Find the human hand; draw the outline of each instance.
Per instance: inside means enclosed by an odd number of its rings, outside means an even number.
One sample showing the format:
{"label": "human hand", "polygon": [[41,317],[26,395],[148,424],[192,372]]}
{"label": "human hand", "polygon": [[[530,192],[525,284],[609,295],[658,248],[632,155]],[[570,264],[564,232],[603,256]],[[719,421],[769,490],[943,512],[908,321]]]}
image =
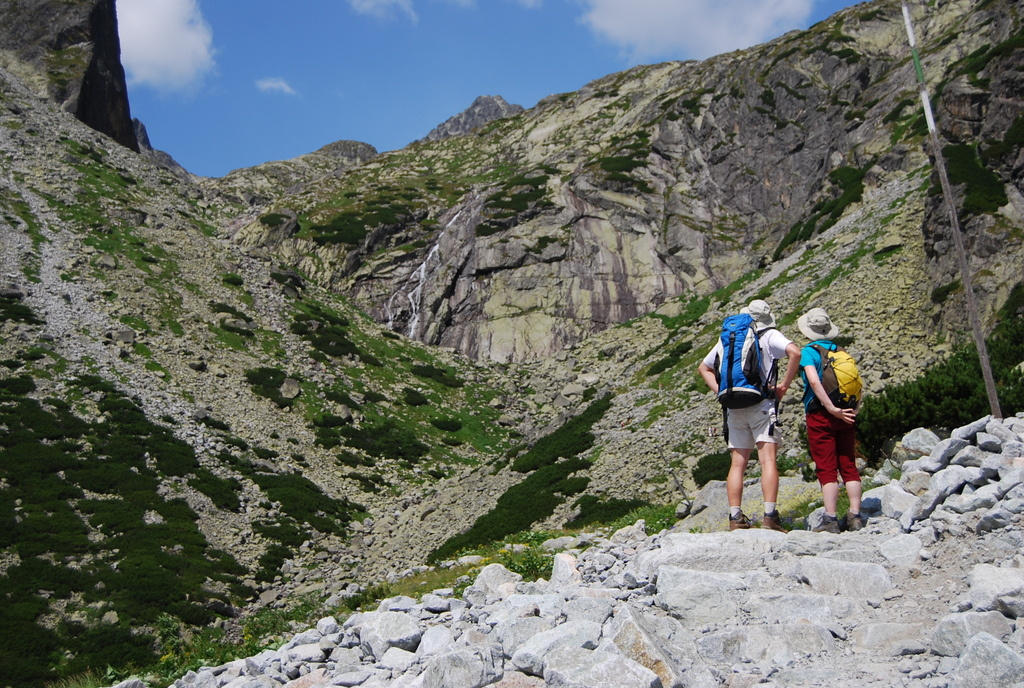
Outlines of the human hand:
{"label": "human hand", "polygon": [[848,424],[854,424],[856,419],[857,411],[854,409],[845,409],[836,407],[830,411],[831,414]]}

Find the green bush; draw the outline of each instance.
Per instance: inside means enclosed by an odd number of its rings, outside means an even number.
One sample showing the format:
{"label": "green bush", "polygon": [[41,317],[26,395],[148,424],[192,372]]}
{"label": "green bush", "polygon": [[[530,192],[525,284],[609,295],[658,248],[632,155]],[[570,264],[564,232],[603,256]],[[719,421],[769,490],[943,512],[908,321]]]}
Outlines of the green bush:
{"label": "green bush", "polygon": [[429,560],[435,563],[464,549],[499,541],[508,536],[529,529],[534,523],[550,516],[563,501],[563,497],[558,496],[557,491],[566,487],[566,479],[574,473],[588,469],[591,464],[585,460],[573,458],[540,467],[524,480],[508,489],[498,500],[492,510],[480,516],[468,530],[449,539],[429,556]]}
{"label": "green bush", "polygon": [[241,491],[241,485],[237,479],[231,478],[221,478],[204,468],[199,468],[194,471],[194,476],[188,481],[193,487],[211,499],[217,508],[227,511],[238,512],[240,508],[240,501],[238,495]]}
{"label": "green bush", "polygon": [[255,474],[253,479],[264,491],[270,500],[281,503],[283,511],[300,523],[306,522],[321,532],[327,534],[346,535],[347,524],[351,521],[356,513],[363,511],[362,507],[345,499],[335,500],[324,494],[318,486],[302,475],[293,474]]}
{"label": "green bush", "polygon": [[525,581],[534,581],[540,578],[549,579],[552,572],[554,555],[536,547],[528,547],[527,549],[517,552],[505,550],[497,557],[497,563],[501,564],[507,569],[522,576]]}
{"label": "green bush", "polygon": [[553,464],[557,459],[575,456],[591,448],[595,439],[590,430],[595,423],[599,421],[610,407],[612,399],[611,395],[607,395],[593,403],[578,416],[571,419],[558,429],[538,440],[532,448],[513,462],[512,470],[523,473]]}
{"label": "green bush", "polygon": [[724,450],[719,452],[708,454],[700,458],[693,470],[692,477],[699,488],[714,480],[726,480],[731,464],[731,455],[729,450]]}
{"label": "green bush", "polygon": [[245,371],[246,380],[256,394],[272,401],[281,408],[291,407],[294,403],[294,399],[287,399],[281,395],[280,388],[289,375],[281,369],[266,367],[261,367]]}
{"label": "green bush", "polygon": [[392,419],[380,423],[359,428],[348,426],[341,429],[341,433],[346,439],[348,446],[362,450],[371,455],[380,458],[393,458],[415,463],[429,452],[429,447],[418,440],[415,434],[407,428],[399,427]]}
{"label": "green bush", "polygon": [[438,429],[448,432],[457,432],[462,429],[463,425],[461,421],[457,419],[441,418],[436,418],[431,420],[431,424]]}
{"label": "green bush", "polygon": [[682,357],[692,349],[693,341],[685,341],[675,345],[668,355],[651,365],[645,374],[648,378],[659,374],[676,366],[680,361]]}
{"label": "green bush", "polygon": [[[883,458],[883,448],[887,442],[919,427],[954,428],[968,423],[989,413],[989,405],[976,349],[972,344],[957,350],[946,360],[927,369],[923,375],[912,381],[888,387],[880,395],[866,396],[858,420],[858,436],[862,453],[875,464]],[[1024,357],[1024,317],[1015,316],[999,323],[986,343],[1003,414],[1012,414],[1024,409],[1024,379],[1016,367]]]}
{"label": "green bush", "polygon": [[565,523],[565,528],[581,528],[594,523],[610,523],[642,507],[647,506],[647,502],[636,499],[629,500],[614,498],[603,500],[593,495],[583,495],[573,505],[581,511],[576,517]]}
{"label": "green bush", "polygon": [[992,214],[1009,202],[1003,182],[997,175],[982,164],[974,147],[966,144],[947,145],[943,150],[948,166],[950,184],[965,184],[965,196],[962,207],[963,212],[968,215]]}
{"label": "green bush", "polygon": [[433,380],[451,388],[460,388],[464,386],[464,382],[453,375],[448,371],[444,369],[429,365],[413,365],[410,370],[415,375],[422,378]]}
{"label": "green bush", "polygon": [[932,290],[930,298],[932,302],[939,304],[943,303],[954,293],[962,290],[962,284],[960,280],[955,280],[947,284],[937,287]]}
{"label": "green bush", "polygon": [[426,396],[417,390],[406,387],[403,392],[403,397],[406,404],[413,407],[427,405],[429,401]]}
{"label": "green bush", "polygon": [[29,324],[41,324],[42,322],[34,313],[31,308],[12,298],[4,296],[0,298],[0,321],[21,322]]}

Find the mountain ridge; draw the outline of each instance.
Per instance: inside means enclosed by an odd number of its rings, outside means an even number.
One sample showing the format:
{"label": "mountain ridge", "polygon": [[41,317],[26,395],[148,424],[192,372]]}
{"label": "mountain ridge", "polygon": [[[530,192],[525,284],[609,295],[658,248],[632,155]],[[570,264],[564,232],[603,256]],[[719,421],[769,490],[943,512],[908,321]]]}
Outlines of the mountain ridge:
{"label": "mountain ridge", "polygon": [[[308,595],[323,599],[416,570],[440,547],[528,491],[543,508],[508,509],[538,528],[559,528],[591,506],[676,505],[696,490],[693,470],[721,448],[720,412],[693,371],[724,317],[756,297],[769,299],[785,333],[806,307],[824,306],[849,334],[871,396],[913,379],[969,340],[942,208],[932,178],[895,2],[881,0],[772,43],[700,63],[652,65],[614,74],[465,135],[382,153],[358,142],[338,142],[313,153],[209,179],[172,171],[80,123],[16,71],[0,67],[0,421],[0,593],[21,601],[0,630],[0,659],[18,685],[38,684],[92,668],[152,661],[159,623],[180,624],[184,634]],[[1021,273],[1021,185],[1019,8],[1007,2],[959,3],[919,11],[943,134],[954,147],[946,157],[980,173],[955,182],[987,325],[1009,300]],[[796,435],[801,418],[794,397],[781,406],[790,466],[806,459]],[[994,178],[1007,199],[998,205],[971,181]],[[699,75],[724,89],[692,88]],[[521,472],[522,465],[545,460],[551,465]],[[551,458],[551,446],[574,454]]]}

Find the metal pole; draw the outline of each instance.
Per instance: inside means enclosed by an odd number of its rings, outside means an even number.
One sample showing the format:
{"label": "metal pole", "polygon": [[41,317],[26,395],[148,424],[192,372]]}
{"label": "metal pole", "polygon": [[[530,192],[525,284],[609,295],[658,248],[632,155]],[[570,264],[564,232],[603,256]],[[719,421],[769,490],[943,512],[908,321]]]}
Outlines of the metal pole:
{"label": "metal pole", "polygon": [[943,154],[935,123],[922,67],[917,49],[915,36],[909,10],[905,0],[901,0],[902,10],[913,58],[923,108],[930,136],[934,163],[940,182],[949,217],[965,294],[969,320],[973,332],[992,416],[996,418],[1002,418],[996,387],[992,373],[990,361],[974,295],[969,265],[964,245],[961,228],[948,177]]}

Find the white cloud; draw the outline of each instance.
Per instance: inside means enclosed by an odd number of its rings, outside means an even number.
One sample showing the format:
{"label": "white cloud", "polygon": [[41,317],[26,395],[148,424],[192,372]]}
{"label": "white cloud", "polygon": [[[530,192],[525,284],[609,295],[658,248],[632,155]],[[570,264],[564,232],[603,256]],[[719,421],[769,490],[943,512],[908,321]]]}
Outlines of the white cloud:
{"label": "white cloud", "polygon": [[289,85],[285,79],[278,77],[268,77],[256,81],[256,85],[259,90],[263,92],[277,92],[289,95],[297,95],[297,92]]}
{"label": "white cloud", "polygon": [[348,0],[349,3],[357,13],[364,14],[381,18],[389,18],[392,14],[393,9],[404,13],[409,17],[411,21],[416,22],[418,17],[413,6],[412,0]]}
{"label": "white cloud", "polygon": [[598,35],[619,46],[634,60],[679,59],[699,59],[764,42],[800,25],[810,17],[815,0],[580,0],[587,8],[581,21]]}
{"label": "white cloud", "polygon": [[118,0],[117,11],[123,63],[129,84],[142,84],[166,91],[185,90],[195,87],[215,66],[211,29],[203,17],[195,0]]}

